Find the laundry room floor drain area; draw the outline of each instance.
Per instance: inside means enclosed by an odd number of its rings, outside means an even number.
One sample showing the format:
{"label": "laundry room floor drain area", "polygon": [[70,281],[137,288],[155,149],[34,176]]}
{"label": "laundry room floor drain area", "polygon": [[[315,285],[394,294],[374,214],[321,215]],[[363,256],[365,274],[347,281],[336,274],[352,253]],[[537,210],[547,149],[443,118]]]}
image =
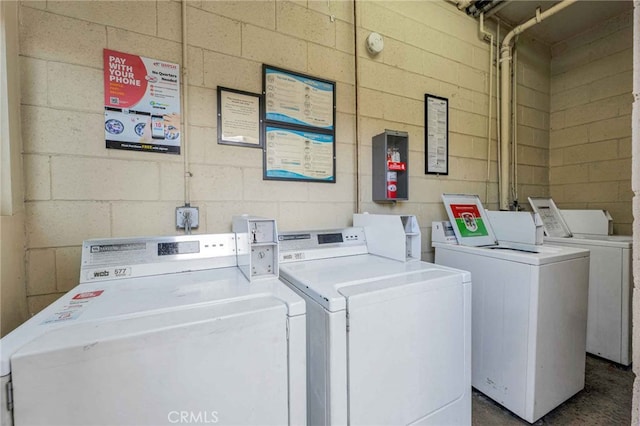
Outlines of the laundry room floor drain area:
{"label": "laundry room floor drain area", "polygon": [[[631,368],[625,368],[603,359],[587,355],[586,362],[585,388],[573,397],[537,421],[534,425],[561,425],[578,424],[584,426],[595,425],[624,425],[631,424],[632,391],[634,376]],[[472,397],[472,426],[500,425],[505,426],[528,424],[509,411],[474,389]]]}

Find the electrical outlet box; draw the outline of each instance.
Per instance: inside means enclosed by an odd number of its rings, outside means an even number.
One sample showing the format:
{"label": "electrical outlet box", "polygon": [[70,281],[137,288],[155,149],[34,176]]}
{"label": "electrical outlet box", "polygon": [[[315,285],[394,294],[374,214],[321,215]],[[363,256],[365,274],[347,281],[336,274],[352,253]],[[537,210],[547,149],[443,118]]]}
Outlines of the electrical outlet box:
{"label": "electrical outlet box", "polygon": [[198,228],[199,224],[199,209],[196,207],[181,206],[176,208],[176,229],[185,229],[188,222],[190,220],[190,228],[193,229]]}

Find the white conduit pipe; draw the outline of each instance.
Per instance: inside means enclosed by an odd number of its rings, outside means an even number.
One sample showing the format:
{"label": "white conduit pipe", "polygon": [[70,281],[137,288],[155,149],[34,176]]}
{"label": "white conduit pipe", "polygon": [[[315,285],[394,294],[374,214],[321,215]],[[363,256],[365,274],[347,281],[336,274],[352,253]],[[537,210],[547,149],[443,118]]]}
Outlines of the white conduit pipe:
{"label": "white conduit pipe", "polygon": [[[633,58],[633,97],[634,101],[632,107],[632,145],[634,148],[632,174],[632,182],[640,182],[640,166],[640,137],[640,0],[634,0],[634,7]],[[638,192],[640,188],[634,187],[636,200],[640,195]],[[640,281],[640,277],[636,277],[636,289]],[[640,220],[636,213],[635,220]],[[635,261],[640,263],[640,260]],[[635,241],[638,241],[636,237]]]}
{"label": "white conduit pipe", "polygon": [[467,8],[472,2],[472,0],[460,0],[456,2],[459,10],[463,10]]}
{"label": "white conduit pipe", "polygon": [[[517,201],[518,197],[518,191],[517,187],[518,181],[517,171],[518,157],[518,141],[517,128],[518,124],[517,103],[517,64],[518,52],[516,48],[513,53],[512,70],[512,94],[513,92],[512,101],[512,130],[513,134],[512,153],[512,180],[511,187],[512,201]],[[517,42],[517,37],[514,43],[514,49]]]}
{"label": "white conduit pipe", "polygon": [[[638,184],[640,181],[640,77],[640,0],[634,0],[633,51],[633,86],[632,88],[634,101],[632,107],[632,173],[631,180],[634,193],[634,199],[633,217],[636,225],[640,219],[640,211],[638,210],[640,195],[640,188]],[[632,418],[632,424],[638,424],[639,416],[637,407],[640,405],[640,395],[634,392],[634,406]],[[634,279],[634,297],[640,286],[640,274],[635,273]],[[640,258],[635,254],[633,262],[633,270],[636,271],[640,270]],[[635,226],[633,234],[634,245],[637,247],[640,239],[637,226]],[[633,312],[635,315],[638,311],[638,299],[634,298],[633,303]],[[638,352],[637,340],[634,338],[634,355]],[[634,320],[634,330],[638,326],[637,317]],[[637,375],[634,383],[638,383],[639,379]]]}
{"label": "white conduit pipe", "polygon": [[480,18],[480,33],[489,37],[490,50],[489,67],[489,78],[488,101],[488,106],[487,145],[487,172],[485,194],[485,203],[488,203],[489,194],[491,154],[491,136],[492,102],[493,76],[494,38],[493,34],[485,30],[484,25],[484,13],[481,13]]}
{"label": "white conduit pipe", "polygon": [[[496,104],[497,106],[501,104],[500,79],[499,81],[501,70],[500,65],[500,61],[497,60],[497,53],[500,49],[499,50],[500,30],[500,20],[497,20],[496,41]],[[499,108],[497,108],[496,120],[497,122],[497,135],[496,133],[497,141],[497,167],[498,189],[499,190],[499,184],[501,181],[501,171],[500,167],[501,161],[501,131],[500,133],[501,125],[501,116]],[[499,198],[498,201],[498,206],[499,204]]]}
{"label": "white conduit pipe", "polygon": [[184,163],[184,196],[185,206],[190,206],[190,180],[191,176],[188,151],[188,141],[187,137],[188,131],[188,55],[187,22],[187,0],[183,0],[182,3],[182,90],[183,94],[182,99],[182,123],[181,138],[182,152]]}
{"label": "white conduit pipe", "polygon": [[501,113],[501,143],[500,150],[501,154],[500,163],[500,183],[499,187],[500,201],[500,210],[509,210],[509,144],[511,139],[510,130],[511,125],[510,114],[510,108],[511,98],[510,89],[511,57],[511,41],[517,35],[576,2],[578,0],[564,0],[545,11],[541,13],[539,8],[536,12],[536,16],[522,24],[517,26],[506,35],[502,43],[500,55],[501,69],[501,90],[502,94],[500,115]]}
{"label": "white conduit pipe", "polygon": [[360,157],[360,140],[359,123],[360,119],[359,98],[360,94],[359,87],[359,63],[358,58],[359,54],[358,33],[356,24],[358,14],[357,1],[353,0],[353,24],[354,46],[354,70],[355,92],[355,103],[354,107],[355,111],[355,126],[354,130],[355,144],[355,183],[356,189],[355,194],[356,198],[355,211],[357,213],[361,213],[361,200]]}
{"label": "white conduit pipe", "polygon": [[472,0],[446,0],[449,2],[455,5],[459,10],[463,10],[467,8],[472,2]]}

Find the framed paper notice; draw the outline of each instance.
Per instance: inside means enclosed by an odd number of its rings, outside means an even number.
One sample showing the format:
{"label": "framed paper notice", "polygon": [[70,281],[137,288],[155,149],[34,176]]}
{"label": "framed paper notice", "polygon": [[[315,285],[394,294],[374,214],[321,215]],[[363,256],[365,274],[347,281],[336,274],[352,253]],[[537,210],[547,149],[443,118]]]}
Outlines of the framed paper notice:
{"label": "framed paper notice", "polygon": [[425,174],[435,174],[448,175],[448,99],[436,96],[425,94]]}
{"label": "framed paper notice", "polygon": [[259,148],[262,148],[263,144],[262,118],[263,114],[262,108],[262,97],[258,94],[251,93],[233,89],[226,88],[218,86],[217,91],[218,121],[218,144],[225,144]]}

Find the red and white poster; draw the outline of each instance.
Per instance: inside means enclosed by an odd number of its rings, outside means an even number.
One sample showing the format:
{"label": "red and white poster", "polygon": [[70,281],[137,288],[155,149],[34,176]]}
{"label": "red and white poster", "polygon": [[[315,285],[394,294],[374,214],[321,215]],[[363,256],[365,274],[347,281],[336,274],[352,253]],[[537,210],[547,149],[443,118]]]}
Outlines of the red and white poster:
{"label": "red and white poster", "polygon": [[105,139],[107,148],[175,154],[180,154],[180,131],[181,127],[180,104],[180,70],[178,64],[137,56],[104,48],[104,92],[105,114]]}

